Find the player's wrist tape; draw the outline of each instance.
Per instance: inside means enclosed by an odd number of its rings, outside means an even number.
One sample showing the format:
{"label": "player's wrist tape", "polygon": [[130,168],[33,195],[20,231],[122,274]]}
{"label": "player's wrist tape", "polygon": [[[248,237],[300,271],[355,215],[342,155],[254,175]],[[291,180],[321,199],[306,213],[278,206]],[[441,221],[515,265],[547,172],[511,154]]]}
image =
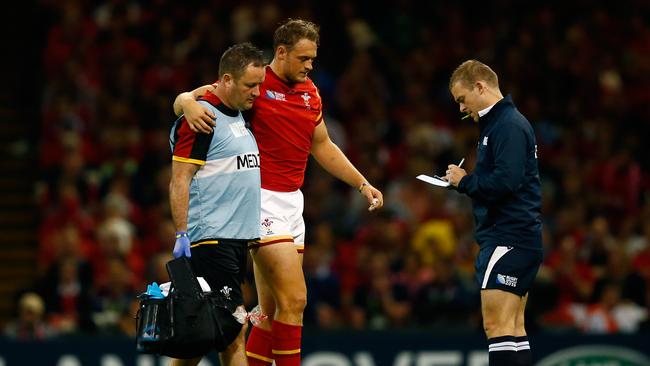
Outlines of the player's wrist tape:
{"label": "player's wrist tape", "polygon": [[188,233],[183,231],[179,232],[176,232],[176,236],[175,234],[176,239],[178,239],[182,237],[188,237]]}
{"label": "player's wrist tape", "polygon": [[359,186],[358,191],[361,193],[364,188],[370,185],[368,182],[364,182]]}

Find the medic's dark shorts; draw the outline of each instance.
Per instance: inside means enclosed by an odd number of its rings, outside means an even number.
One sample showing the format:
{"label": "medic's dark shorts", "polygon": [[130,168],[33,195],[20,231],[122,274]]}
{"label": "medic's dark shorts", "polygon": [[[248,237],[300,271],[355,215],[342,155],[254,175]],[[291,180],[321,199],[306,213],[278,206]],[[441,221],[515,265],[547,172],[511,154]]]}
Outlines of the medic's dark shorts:
{"label": "medic's dark shorts", "polygon": [[247,249],[248,241],[238,240],[219,239],[217,244],[201,244],[192,246],[190,260],[194,274],[198,277],[203,277],[210,286],[213,292],[219,292],[236,307],[243,304],[243,298],[241,286],[246,271]]}

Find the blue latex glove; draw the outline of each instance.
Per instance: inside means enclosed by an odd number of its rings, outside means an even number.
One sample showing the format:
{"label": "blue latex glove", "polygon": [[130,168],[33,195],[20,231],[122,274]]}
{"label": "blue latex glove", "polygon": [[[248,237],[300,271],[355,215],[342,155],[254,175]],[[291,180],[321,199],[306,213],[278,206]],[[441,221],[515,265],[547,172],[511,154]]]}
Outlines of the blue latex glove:
{"label": "blue latex glove", "polygon": [[175,245],[173,250],[173,254],[174,258],[178,258],[182,256],[191,257],[190,244],[189,235],[185,232],[176,232],[176,240]]}

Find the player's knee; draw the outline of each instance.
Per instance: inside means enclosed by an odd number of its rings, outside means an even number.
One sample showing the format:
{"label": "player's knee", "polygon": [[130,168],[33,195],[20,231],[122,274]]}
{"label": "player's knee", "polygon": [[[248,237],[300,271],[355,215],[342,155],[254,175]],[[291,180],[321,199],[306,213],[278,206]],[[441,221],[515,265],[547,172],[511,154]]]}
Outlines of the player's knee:
{"label": "player's knee", "polygon": [[486,335],[490,336],[490,335],[496,327],[496,322],[486,318],[483,318],[483,328]]}
{"label": "player's knee", "polygon": [[507,321],[504,319],[500,320],[496,318],[484,317],[483,322],[483,326],[485,333],[488,338],[500,336],[505,335],[513,335],[515,329],[514,322]]}
{"label": "player's knee", "polygon": [[278,298],[278,303],[277,305],[280,311],[295,314],[299,314],[303,313],[307,303],[306,292],[298,291],[284,295]]}

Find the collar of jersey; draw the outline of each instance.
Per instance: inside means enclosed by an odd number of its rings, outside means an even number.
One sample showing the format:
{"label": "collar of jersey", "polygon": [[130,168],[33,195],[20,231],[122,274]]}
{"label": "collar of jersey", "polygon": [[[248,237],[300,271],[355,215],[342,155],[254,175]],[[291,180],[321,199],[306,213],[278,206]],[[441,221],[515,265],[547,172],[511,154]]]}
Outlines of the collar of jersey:
{"label": "collar of jersey", "polygon": [[506,106],[514,106],[511,95],[508,95],[500,100],[495,104],[492,107],[485,115],[479,118],[479,127],[481,131],[486,127],[492,122],[497,119],[496,117],[499,113],[500,110]]}
{"label": "collar of jersey", "polygon": [[207,102],[210,104],[222,113],[228,116],[232,117],[236,117],[239,115],[239,111],[231,109],[224,104],[218,96],[209,91],[205,91],[207,92],[201,97],[197,100],[202,100]]}

